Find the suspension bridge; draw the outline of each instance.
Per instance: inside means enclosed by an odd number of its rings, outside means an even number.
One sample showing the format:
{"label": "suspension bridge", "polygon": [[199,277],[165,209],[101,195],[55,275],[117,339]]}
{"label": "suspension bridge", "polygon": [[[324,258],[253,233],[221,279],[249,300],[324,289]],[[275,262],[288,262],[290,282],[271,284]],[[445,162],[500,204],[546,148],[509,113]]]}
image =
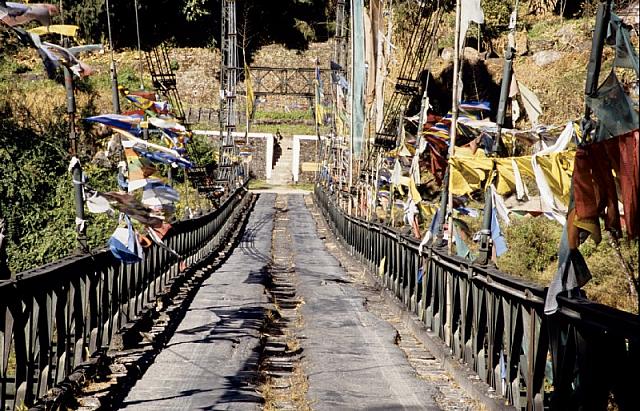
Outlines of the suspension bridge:
{"label": "suspension bridge", "polygon": [[[621,411],[640,408],[636,374],[640,366],[640,317],[588,300],[580,291],[581,254],[572,247],[557,283],[546,287],[506,274],[495,267],[497,208],[503,203],[500,183],[492,186],[489,175],[506,176],[504,159],[512,170],[546,163],[545,148],[523,161],[515,141],[530,139],[530,133],[509,130],[505,121],[506,100],[512,88],[512,50],[505,54],[505,77],[496,122],[474,135],[475,122],[466,115],[482,104],[463,102],[458,94],[461,30],[456,30],[452,113],[437,119],[429,111],[429,64],[445,8],[419,1],[411,29],[415,51],[406,55],[390,98],[366,102],[373,111],[365,115],[366,93],[384,90],[384,56],[391,51],[390,38],[384,38],[387,2],[371,0],[369,24],[375,26],[376,61],[357,61],[366,41],[358,34],[365,2],[337,0],[334,63],[328,67],[239,67],[235,0],[223,0],[219,109],[194,112],[182,105],[166,44],[144,53],[157,97],[118,88],[116,65],[112,66],[114,116],[92,120],[109,126],[119,136],[128,165],[128,193],[136,183],[134,162],[146,157],[185,168],[185,178],[216,205],[212,211],[173,222],[164,232],[158,215],[121,193],[100,193],[86,184],[79,161],[71,164],[77,204],[77,234],[84,251],[0,281],[0,410],[105,409],[174,410],[347,410],[606,409],[613,401]],[[453,214],[466,207],[456,205],[465,165],[455,151],[472,140],[487,152],[488,169],[475,188],[485,201],[478,256],[462,253],[462,241],[455,232]],[[308,99],[313,110],[314,135],[298,135],[284,140],[273,133],[253,133],[250,129],[259,96],[274,95]],[[110,206],[121,212],[122,245],[88,251],[84,210]],[[617,22],[607,1],[600,2],[593,39],[592,66],[586,89],[597,99],[599,64],[608,25]],[[184,137],[200,135],[217,142],[217,164],[205,167],[190,163]],[[440,187],[435,199],[440,211],[426,213],[420,169],[423,152]],[[68,62],[64,62],[72,138],[75,142],[73,80]],[[597,135],[604,129],[591,118],[601,113],[587,106],[581,133]],[[544,213],[563,217],[568,228],[574,218],[552,195]],[[251,175],[285,184],[278,189],[250,190]],[[181,125],[201,116],[217,130],[189,130]],[[577,135],[573,122],[554,138],[552,148]],[[120,114],[120,97],[132,100],[143,114]],[[286,185],[307,178],[314,190],[303,192]],[[167,145],[151,143],[149,134],[163,132]],[[130,218],[149,228],[135,237]],[[632,236],[627,213],[616,218]],[[363,118],[371,114],[371,131],[365,136]],[[366,75],[383,78],[367,90]],[[457,26],[467,16],[457,1]],[[161,100],[171,103],[171,117],[162,111]],[[16,13],[10,3],[0,2],[0,9]],[[550,161],[565,161],[560,148]],[[254,155],[252,161],[243,161],[243,150]],[[419,224],[429,214],[430,229]],[[275,149],[287,151],[274,161]],[[142,237],[150,237],[144,248],[138,243]],[[596,138],[579,145],[601,144]],[[515,181],[511,191],[525,190]],[[147,185],[152,174],[140,174]],[[243,114],[238,101],[247,103]]]}

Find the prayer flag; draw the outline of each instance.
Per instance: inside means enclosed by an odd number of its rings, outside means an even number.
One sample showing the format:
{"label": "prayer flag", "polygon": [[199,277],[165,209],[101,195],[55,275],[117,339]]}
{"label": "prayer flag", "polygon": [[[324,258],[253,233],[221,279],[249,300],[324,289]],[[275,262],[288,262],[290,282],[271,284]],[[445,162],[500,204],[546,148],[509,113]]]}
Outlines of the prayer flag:
{"label": "prayer flag", "polygon": [[245,78],[246,94],[246,115],[247,119],[250,119],[253,113],[255,97],[253,87],[250,70],[249,66],[245,62],[244,69]]}
{"label": "prayer flag", "polygon": [[497,216],[497,212],[496,208],[492,208],[492,212],[491,219],[492,217],[491,226],[491,235],[496,253],[498,257],[505,253],[508,249],[505,239],[501,232],[500,227]]}

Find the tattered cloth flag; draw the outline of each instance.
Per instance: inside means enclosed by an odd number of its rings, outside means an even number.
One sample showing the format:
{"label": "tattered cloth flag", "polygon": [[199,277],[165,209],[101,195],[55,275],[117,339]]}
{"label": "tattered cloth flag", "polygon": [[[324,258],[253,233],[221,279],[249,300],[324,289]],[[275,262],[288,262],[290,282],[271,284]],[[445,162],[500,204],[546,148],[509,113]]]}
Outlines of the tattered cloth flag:
{"label": "tattered cloth flag", "polygon": [[161,102],[155,101],[155,94],[151,92],[141,91],[130,91],[126,88],[119,85],[118,89],[123,96],[135,106],[143,110],[148,111],[155,115],[158,114],[169,114],[171,107],[167,102]]}
{"label": "tattered cloth flag", "polygon": [[27,30],[29,33],[36,34],[40,36],[51,34],[57,34],[69,37],[76,37],[79,30],[79,26],[73,25],[51,25],[47,26],[42,26]]}
{"label": "tattered cloth flag", "polygon": [[557,301],[557,297],[560,293],[568,291],[573,291],[582,287],[590,280],[592,276],[586,263],[579,249],[571,249],[569,242],[569,233],[568,235],[569,224],[567,224],[563,231],[558,257],[558,268],[555,276],[549,286],[545,301],[544,311],[546,315],[552,315],[557,311],[559,306]]}
{"label": "tattered cloth flag", "polygon": [[179,157],[178,152],[172,149],[141,139],[126,131],[118,129],[113,129],[118,133],[129,141],[147,148],[149,148],[172,155],[173,156]]}
{"label": "tattered cloth flag", "polygon": [[108,200],[102,196],[96,191],[91,193],[88,189],[85,189],[85,192],[90,195],[86,199],[87,208],[91,213],[98,214],[106,213],[110,214],[114,212]]}
{"label": "tattered cloth flag", "polygon": [[316,62],[315,76],[314,80],[315,96],[314,107],[315,105],[315,117],[316,125],[320,126],[323,122],[325,112],[323,106],[324,94],[320,68],[318,59]]}
{"label": "tattered cloth flag", "polygon": [[147,159],[154,162],[159,163],[170,165],[175,165],[179,166],[183,168],[190,169],[194,167],[193,163],[181,157],[175,156],[162,152],[153,152],[144,150],[136,146],[132,147],[138,155]]}
{"label": "tattered cloth flag", "polygon": [[484,14],[479,0],[462,0],[461,5],[460,32],[460,37],[459,46],[462,51],[464,46],[464,42],[469,25],[472,21],[478,24],[484,24]]}
{"label": "tattered cloth flag", "polygon": [[456,247],[456,253],[458,256],[469,260],[473,260],[471,253],[471,251],[467,245],[462,238],[454,222],[453,229],[453,234],[454,240]]}
{"label": "tattered cloth flag", "polygon": [[440,209],[438,209],[433,217],[428,231],[426,232],[424,237],[419,246],[420,250],[425,246],[433,239],[436,232],[438,221],[440,217]]}
{"label": "tattered cloth flag", "polygon": [[125,226],[118,227],[112,235],[108,242],[109,247],[114,257],[126,264],[132,264],[141,261],[143,256],[143,251],[139,241],[135,233],[130,219],[127,215],[121,214],[121,222],[124,222]]}
{"label": "tattered cloth flag", "polygon": [[61,64],[67,67],[78,77],[83,78],[93,74],[93,69],[78,59],[79,54],[85,52],[98,52],[103,50],[102,45],[88,45],[66,48],[50,43],[46,42],[42,44],[53,53],[57,55]]}
{"label": "tattered cloth flag", "polygon": [[152,241],[156,244],[163,249],[167,251],[171,254],[179,258],[182,258],[181,255],[169,247],[163,242],[163,238],[164,238],[171,227],[172,226],[168,224],[164,224],[160,229],[155,229],[148,227],[147,232]]}
{"label": "tattered cloth flag", "polygon": [[538,119],[542,113],[542,107],[540,102],[538,98],[533,91],[528,88],[521,82],[517,80],[517,86],[521,96],[524,107],[530,120],[533,127],[536,127],[539,123]]}
{"label": "tattered cloth flag", "polygon": [[396,159],[394,166],[393,172],[391,176],[391,179],[392,187],[397,189],[400,193],[400,195],[404,195],[404,190],[403,192],[401,181],[402,183],[402,168],[400,164],[399,160]]}
{"label": "tattered cloth flag", "polygon": [[140,125],[143,119],[143,117],[137,115],[133,115],[105,114],[86,118],[85,121],[102,124],[112,128],[123,130],[137,136],[139,136],[142,132]]}
{"label": "tattered cloth flag", "polygon": [[23,25],[35,20],[44,26],[49,26],[51,23],[51,17],[59,13],[58,9],[55,5],[49,4],[24,4],[12,2],[0,1],[0,21],[11,27]]}
{"label": "tattered cloth flag", "polygon": [[23,44],[30,46],[35,48],[42,60],[49,78],[55,78],[57,69],[62,66],[66,67],[79,77],[86,77],[92,74],[93,70],[87,65],[76,57],[82,52],[91,52],[103,50],[101,45],[91,45],[66,48],[47,42],[42,42],[39,35],[27,32],[19,28],[12,28]]}
{"label": "tattered cloth flag", "polygon": [[163,223],[163,219],[154,214],[153,210],[145,206],[131,194],[119,192],[108,192],[101,195],[111,202],[110,203],[112,207],[147,226],[154,227],[161,227]]}
{"label": "tattered cloth flag", "polygon": [[163,208],[167,206],[171,206],[180,200],[180,196],[178,192],[170,186],[164,183],[160,180],[150,180],[144,188],[143,192],[142,203],[147,206]]}
{"label": "tattered cloth flag", "polygon": [[153,126],[162,132],[162,135],[168,145],[173,149],[181,153],[186,152],[185,145],[188,143],[190,134],[183,125],[179,124],[175,119],[166,119],[154,117],[149,117],[148,122],[151,126]]}
{"label": "tattered cloth flag", "polygon": [[504,237],[501,231],[497,216],[497,212],[496,208],[492,208],[491,223],[491,237],[493,241],[494,248],[497,258],[503,254],[508,250],[506,242]]}
{"label": "tattered cloth flag", "polygon": [[166,132],[177,133],[183,133],[187,131],[185,127],[173,119],[168,119],[152,117],[147,120],[153,126]]}
{"label": "tattered cloth flag", "polygon": [[145,158],[141,158],[131,148],[125,148],[124,153],[127,158],[127,168],[129,171],[128,177],[129,177],[128,191],[131,193],[145,187],[150,181],[160,180],[160,175],[158,174],[158,170],[150,161]]}

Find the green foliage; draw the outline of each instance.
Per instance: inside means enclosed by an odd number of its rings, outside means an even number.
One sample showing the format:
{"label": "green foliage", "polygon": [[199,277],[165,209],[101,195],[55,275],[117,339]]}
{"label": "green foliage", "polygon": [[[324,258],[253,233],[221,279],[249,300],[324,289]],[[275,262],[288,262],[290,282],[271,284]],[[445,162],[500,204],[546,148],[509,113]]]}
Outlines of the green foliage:
{"label": "green foliage", "polygon": [[482,28],[483,36],[493,39],[499,36],[503,32],[507,30],[511,13],[513,9],[513,3],[502,0],[483,0],[482,5],[485,17],[485,23]]}
{"label": "green foliage", "polygon": [[289,121],[312,120],[314,115],[308,110],[301,110],[279,111],[268,111],[256,110],[254,117],[254,120],[278,120]]}
{"label": "green foliage", "polygon": [[588,297],[603,304],[632,312],[638,313],[638,306],[630,294],[630,288],[623,264],[627,264],[632,274],[637,278],[639,270],[638,251],[638,241],[622,240],[620,244],[621,259],[612,246],[604,239],[598,246],[591,240],[587,240],[580,248],[592,275],[592,279],[585,287]]}
{"label": "green foliage", "polygon": [[[3,165],[0,169],[0,215],[7,220],[9,268],[15,273],[39,266],[67,255],[76,248],[74,198],[71,177],[66,168],[69,161],[67,133],[67,123],[63,116],[50,119],[43,129],[47,132],[40,133],[29,127],[18,124],[13,118],[11,110],[5,101],[0,109],[0,161]],[[115,224],[105,216],[88,216],[88,235],[91,248],[103,247]],[[113,189],[113,173],[109,170],[103,170],[87,165],[85,169],[91,186],[104,190]]]}
{"label": "green foliage", "polygon": [[[69,179],[62,179],[66,174],[65,165],[68,161],[63,130],[66,122],[53,120],[46,134],[38,135],[33,130],[16,124],[9,107],[5,104],[0,110],[0,161],[3,165],[0,178],[3,183],[0,187],[0,213],[8,222],[8,244],[9,264],[11,270],[15,272],[44,263],[48,257],[65,255],[69,247],[69,239],[73,240],[73,207],[68,207],[69,200],[73,201],[71,196],[65,193],[65,181],[68,185],[66,191],[71,191],[72,185]],[[71,225],[65,224],[70,220]],[[66,231],[65,226],[71,229]]]}
{"label": "green foliage", "polygon": [[[237,0],[237,22],[240,34],[246,32],[246,41],[249,54],[261,46],[275,42],[284,44],[290,48],[306,48],[309,41],[319,38],[325,39],[329,36],[327,20],[333,20],[335,3],[318,0],[275,0],[269,1],[247,0]],[[219,44],[221,8],[219,0],[138,0],[139,23],[143,47],[148,48],[165,41],[181,46],[204,47],[213,43]],[[81,36],[84,42],[107,43],[107,14],[104,0],[64,0],[64,22],[78,24],[81,29]],[[112,33],[115,48],[137,47],[136,23],[133,2],[129,0],[110,0]]]}
{"label": "green foliage", "polygon": [[[277,129],[284,135],[294,135],[298,134],[303,135],[316,135],[315,126],[311,125],[297,124],[289,124],[269,125],[251,125],[251,132],[256,132],[275,133]],[[239,127],[240,131],[243,127]]]}
{"label": "green foliage", "polygon": [[508,273],[534,281],[539,281],[544,271],[557,260],[558,249],[562,232],[562,228],[555,221],[551,221],[543,217],[533,218],[526,217],[512,220],[512,225],[503,228],[503,232],[507,241],[509,251],[498,259],[498,265],[500,269]]}
{"label": "green foliage", "polygon": [[210,11],[206,7],[206,0],[186,0],[184,5],[182,11],[185,16],[187,21],[191,22],[210,15]]}
{"label": "green foliage", "polygon": [[264,180],[261,180],[251,179],[248,186],[250,190],[260,190],[269,189],[273,188],[273,186],[269,184]]}
{"label": "green foliage", "polygon": [[206,136],[194,135],[189,146],[189,155],[196,163],[200,167],[205,167],[215,164],[218,155],[219,146],[213,142],[213,140]]}

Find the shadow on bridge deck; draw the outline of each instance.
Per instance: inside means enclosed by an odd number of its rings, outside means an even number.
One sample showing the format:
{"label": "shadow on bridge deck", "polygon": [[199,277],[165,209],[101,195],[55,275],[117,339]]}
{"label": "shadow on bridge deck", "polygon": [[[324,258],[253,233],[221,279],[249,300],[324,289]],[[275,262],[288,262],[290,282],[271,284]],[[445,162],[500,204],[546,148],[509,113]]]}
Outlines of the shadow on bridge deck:
{"label": "shadow on bridge deck", "polygon": [[266,194],[259,198],[240,243],[226,262],[203,283],[176,332],[141,379],[133,387],[121,405],[121,409],[134,410],[254,410],[260,407],[263,399],[257,391],[260,334],[268,304],[264,291],[263,278],[270,256],[274,196]]}

